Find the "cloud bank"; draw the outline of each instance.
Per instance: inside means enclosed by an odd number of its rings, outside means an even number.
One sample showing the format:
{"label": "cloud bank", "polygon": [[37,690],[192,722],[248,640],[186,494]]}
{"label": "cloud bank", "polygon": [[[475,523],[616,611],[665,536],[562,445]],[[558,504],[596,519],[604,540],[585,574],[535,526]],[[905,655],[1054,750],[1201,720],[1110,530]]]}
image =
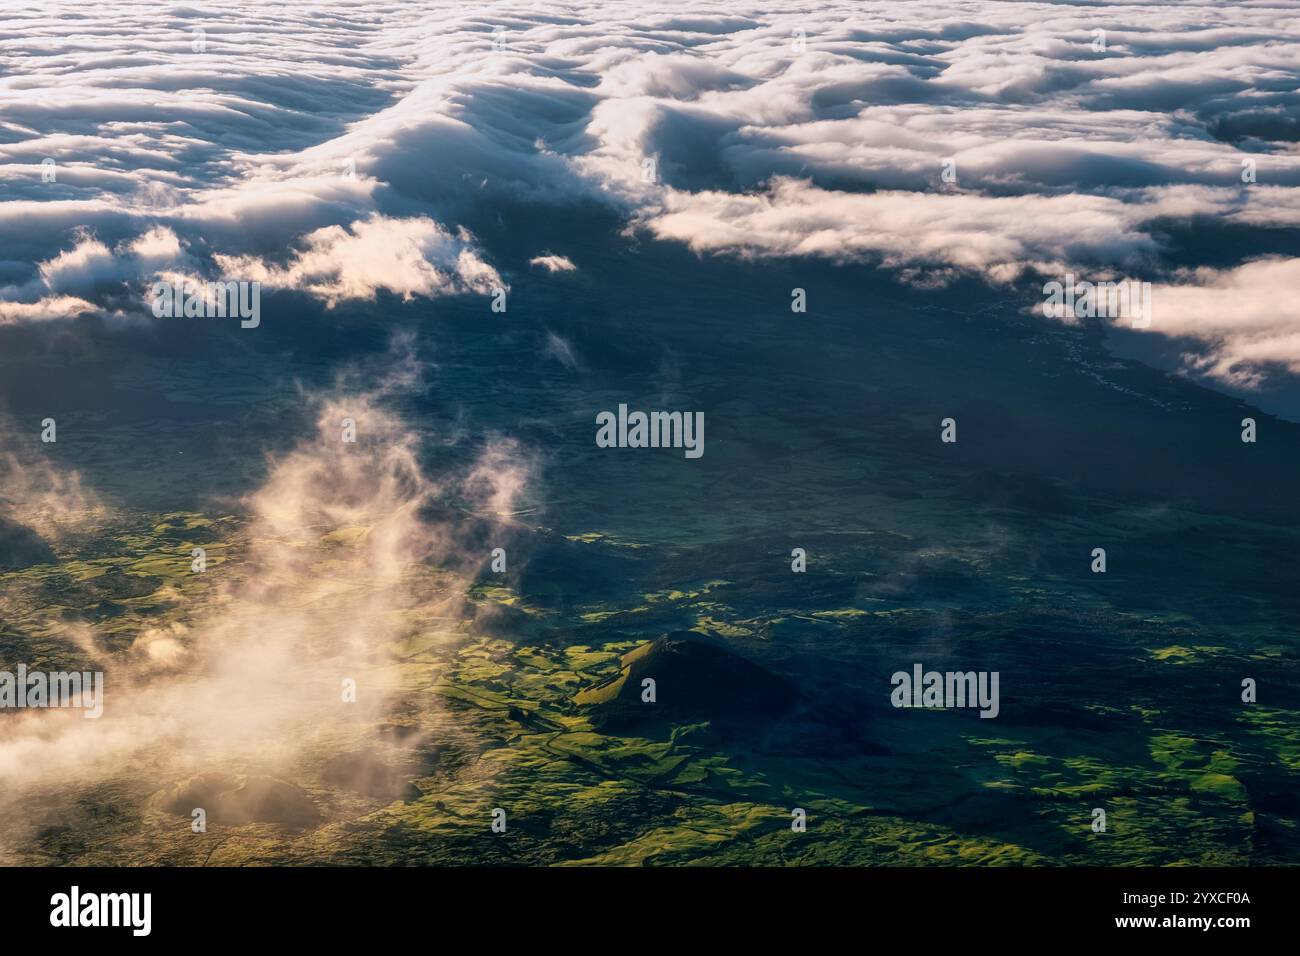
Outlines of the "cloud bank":
{"label": "cloud bank", "polygon": [[[443,2],[197,6],[161,11],[148,4],[116,4],[111,11],[58,2],[10,16],[0,34],[0,245],[0,324],[140,311],[141,291],[156,274],[257,279],[322,301],[482,293],[509,281],[459,217],[505,199],[545,203],[602,202],[619,211],[633,228],[709,255],[812,257],[894,268],[904,281],[936,282],[965,273],[1002,285],[1072,270],[1119,271],[1171,286],[1164,300],[1189,311],[1156,320],[1149,331],[1197,343],[1193,364],[1211,374],[1247,382],[1264,367],[1296,368],[1300,355],[1291,321],[1256,322],[1250,302],[1285,295],[1289,266],[1250,267],[1248,261],[1189,262],[1171,227],[1230,257],[1229,229],[1257,235],[1254,257],[1294,261],[1300,199],[1300,10],[1292,3],[780,3],[767,0],[657,15],[634,3],[584,0],[556,5],[504,2],[473,10]],[[1235,282],[1195,271],[1209,266],[1238,275]],[[533,267],[564,270],[543,253]]]}

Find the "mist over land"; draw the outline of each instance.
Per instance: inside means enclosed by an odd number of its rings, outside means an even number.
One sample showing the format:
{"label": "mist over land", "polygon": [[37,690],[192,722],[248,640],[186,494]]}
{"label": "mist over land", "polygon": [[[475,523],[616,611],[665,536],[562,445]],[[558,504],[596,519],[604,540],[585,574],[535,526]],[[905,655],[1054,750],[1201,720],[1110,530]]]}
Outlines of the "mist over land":
{"label": "mist over land", "polygon": [[[30,863],[1293,863],[1300,841],[1296,546],[1300,337],[1300,8],[1290,4],[751,3],[650,13],[635,3],[563,4],[48,5],[5,10],[0,58],[0,666],[105,671],[104,717],[48,709],[0,713],[0,861]],[[891,707],[890,677],[913,667],[1001,673],[999,716]],[[1043,316],[1043,283],[1066,276],[1152,283],[1150,326]],[[596,414],[620,406],[704,413],[705,451],[597,447]],[[148,296],[156,282],[257,281],[261,319],[154,317]],[[660,686],[653,710],[638,697],[645,676]],[[208,832],[191,832],[192,808],[208,810]],[[790,832],[793,807],[807,810],[807,832]]]}

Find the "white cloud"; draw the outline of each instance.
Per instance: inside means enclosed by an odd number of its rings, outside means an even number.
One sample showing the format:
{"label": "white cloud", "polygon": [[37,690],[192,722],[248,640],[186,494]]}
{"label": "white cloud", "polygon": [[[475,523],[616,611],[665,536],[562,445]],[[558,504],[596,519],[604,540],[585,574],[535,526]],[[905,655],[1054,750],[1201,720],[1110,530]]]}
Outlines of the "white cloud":
{"label": "white cloud", "polygon": [[[615,0],[579,0],[557,18],[522,0],[473,11],[447,0],[386,4],[319,2],[226,11],[99,10],[61,1],[0,27],[0,184],[0,262],[8,262],[0,322],[28,321],[84,311],[84,303],[122,312],[123,290],[172,257],[191,256],[186,273],[205,274],[230,263],[332,303],[386,289],[404,297],[475,291],[500,282],[492,251],[458,233],[459,212],[506,198],[544,203],[595,200],[613,205],[650,233],[712,254],[815,257],[883,263],[904,277],[962,269],[1004,282],[1030,267],[1093,264],[1161,278],[1181,266],[1162,241],[1166,225],[1193,224],[1207,233],[1226,224],[1266,231],[1300,228],[1300,20],[1266,4],[1193,2],[1180,5],[831,2],[805,5],[749,0],[720,13],[652,14]],[[1242,184],[1242,159],[1256,161],[1258,183]],[[41,182],[41,159],[56,160],[57,182]],[[191,48],[196,24],[206,29],[206,50]],[[955,161],[956,183],[940,179],[947,159]],[[1106,31],[1105,50],[1092,46],[1096,30]],[[492,50],[498,24],[505,49]]]}
{"label": "white cloud", "polygon": [[532,258],[528,261],[531,266],[544,269],[551,273],[576,271],[577,267],[571,260],[564,256],[546,253]]}
{"label": "white cloud", "polygon": [[96,312],[98,308],[94,303],[72,296],[48,296],[32,302],[13,302],[0,300],[0,325],[67,319]]}
{"label": "white cloud", "polygon": [[1250,386],[1258,383],[1262,367],[1279,366],[1300,375],[1300,259],[1266,258],[1226,270],[1202,268],[1185,273],[1183,283],[1154,286],[1152,293],[1152,326],[1146,331],[1195,340],[1204,350],[1187,356],[1189,363],[1205,373],[1238,386]]}
{"label": "white cloud", "polygon": [[346,226],[328,226],[307,234],[287,264],[281,267],[255,256],[213,256],[225,274],[274,288],[301,289],[323,300],[331,307],[345,299],[371,299],[381,289],[409,299],[414,295],[432,296],[452,292],[474,291],[486,294],[503,283],[496,271],[471,251],[471,237],[463,231],[454,236],[427,216],[401,220],[375,216]]}
{"label": "white cloud", "polygon": [[912,193],[891,191],[866,194],[840,194],[818,189],[805,181],[778,179],[763,193],[740,196],[723,192],[668,194],[663,211],[647,218],[646,225],[659,236],[683,241],[696,250],[791,256],[812,255],[841,261],[873,255],[892,265],[920,261],[984,272],[1001,281],[1013,278],[1027,265],[1050,270],[1067,261],[1124,260],[1153,251],[1154,241],[1138,229],[1131,208],[1119,200],[1087,196],[984,196],[976,194],[937,195],[919,204]]}

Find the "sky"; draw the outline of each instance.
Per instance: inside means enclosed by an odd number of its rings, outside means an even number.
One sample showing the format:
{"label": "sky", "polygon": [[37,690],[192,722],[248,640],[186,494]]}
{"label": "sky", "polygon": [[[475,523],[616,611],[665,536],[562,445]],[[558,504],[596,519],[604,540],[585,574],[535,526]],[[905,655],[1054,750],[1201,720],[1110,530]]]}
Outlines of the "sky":
{"label": "sky", "polygon": [[[1170,342],[1177,366],[1215,383],[1247,390],[1300,371],[1300,252],[1295,231],[1300,222],[1300,7],[1290,3],[747,3],[720,6],[622,3],[337,3],[205,5],[8,3],[0,34],[0,325],[27,325],[90,316],[124,326],[151,321],[148,294],[153,281],[236,279],[303,293],[328,310],[386,292],[413,300],[510,288],[488,248],[460,220],[503,199],[607,207],[626,220],[628,232],[682,244],[700,255],[864,262],[926,289],[971,276],[1033,302],[1043,281],[1065,278],[1152,282],[1153,320],[1141,333]],[[577,272],[581,267],[539,247],[533,268]]]}

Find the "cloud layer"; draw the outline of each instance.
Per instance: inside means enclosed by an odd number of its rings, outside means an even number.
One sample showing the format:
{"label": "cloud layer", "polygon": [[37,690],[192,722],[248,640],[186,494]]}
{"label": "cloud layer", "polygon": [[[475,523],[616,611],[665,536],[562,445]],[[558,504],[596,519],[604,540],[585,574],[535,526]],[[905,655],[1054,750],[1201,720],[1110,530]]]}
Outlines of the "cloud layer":
{"label": "cloud layer", "polygon": [[[814,257],[882,265],[926,284],[967,273],[1001,284],[1069,269],[1124,274],[1187,288],[1164,298],[1187,312],[1157,318],[1150,331],[1198,342],[1195,365],[1241,383],[1265,367],[1296,368],[1300,353],[1290,320],[1259,326],[1249,303],[1283,295],[1291,270],[1300,215],[1300,10],[1294,4],[782,3],[759,0],[685,14],[648,14],[643,5],[596,0],[554,5],[502,2],[474,11],[444,1],[403,4],[224,5],[172,8],[117,3],[110,11],[56,3],[9,17],[0,38],[0,239],[0,323],[141,310],[142,289],[156,274],[253,279],[312,295],[327,306],[388,292],[402,297],[485,292],[509,282],[458,217],[502,199],[610,204],[636,228],[707,254]],[[1182,228],[1224,256],[1226,230],[1254,230],[1271,264],[1189,262],[1167,233]],[[562,257],[537,249],[534,268],[563,273]],[[1236,281],[1194,270],[1211,265],[1239,276]]]}

